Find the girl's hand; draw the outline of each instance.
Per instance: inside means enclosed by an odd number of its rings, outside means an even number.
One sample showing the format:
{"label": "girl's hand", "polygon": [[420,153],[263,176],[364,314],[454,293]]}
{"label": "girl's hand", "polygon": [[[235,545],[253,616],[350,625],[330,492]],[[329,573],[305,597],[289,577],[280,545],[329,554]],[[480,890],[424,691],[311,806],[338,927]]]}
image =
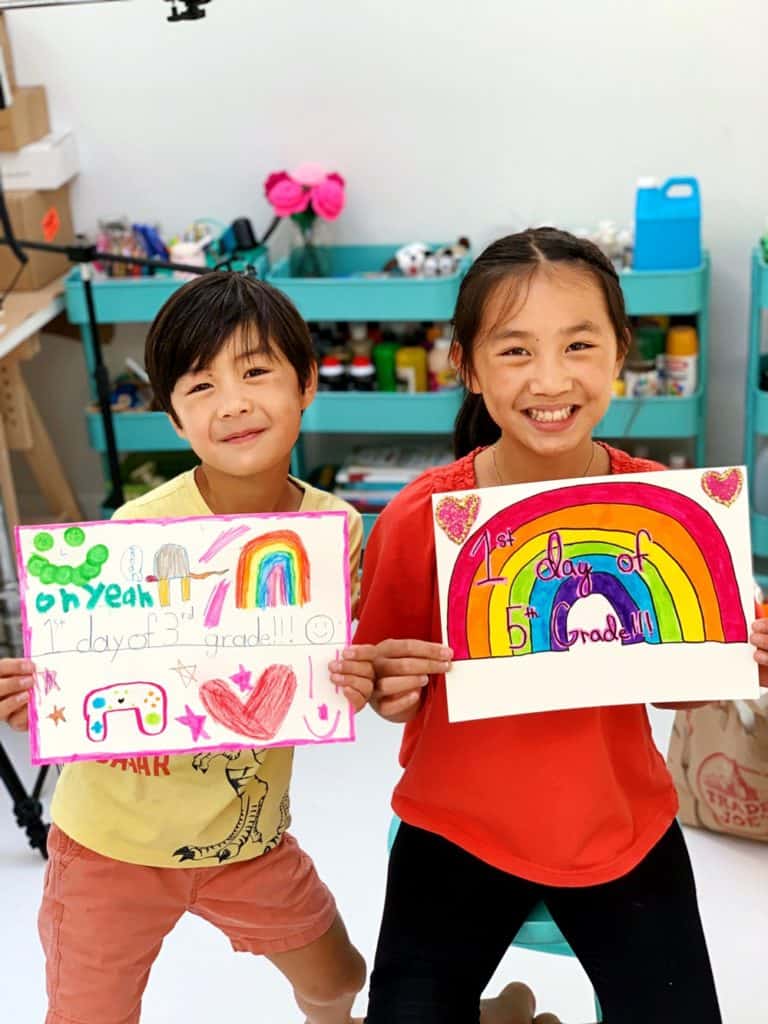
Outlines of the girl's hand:
{"label": "girl's hand", "polygon": [[760,618],[753,622],[751,629],[750,642],[755,647],[754,656],[754,660],[758,663],[759,669],[759,681],[761,686],[768,687],[768,618]]}
{"label": "girl's hand", "polygon": [[375,675],[374,662],[376,651],[376,645],[355,645],[343,649],[341,659],[330,663],[330,678],[337,685],[342,687],[345,695],[356,712],[360,711],[370,700],[373,692]]}
{"label": "girl's hand", "polygon": [[26,659],[1,658],[0,663],[0,722],[5,721],[13,728],[20,731],[28,730],[28,709],[29,691],[34,683],[34,664]]}
{"label": "girl's hand", "polygon": [[444,674],[451,669],[452,650],[439,644],[418,640],[389,639],[377,644],[375,663],[375,685],[372,705],[383,718],[396,723],[406,723],[418,713],[423,693],[431,675]]}

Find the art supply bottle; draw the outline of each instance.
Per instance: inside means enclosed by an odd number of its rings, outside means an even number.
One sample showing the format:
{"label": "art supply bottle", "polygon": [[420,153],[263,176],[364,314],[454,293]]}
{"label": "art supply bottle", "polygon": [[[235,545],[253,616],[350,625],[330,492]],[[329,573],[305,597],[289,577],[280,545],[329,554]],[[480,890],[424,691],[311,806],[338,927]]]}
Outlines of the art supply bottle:
{"label": "art supply bottle", "polygon": [[341,359],[336,355],[329,354],[323,357],[318,372],[318,391],[346,391],[348,387],[346,372]]}
{"label": "art supply bottle", "polygon": [[444,333],[440,325],[436,323],[430,323],[424,325],[427,344],[428,348],[431,348],[435,343]]}
{"label": "art supply bottle", "polygon": [[349,348],[353,356],[357,356],[361,355],[370,358],[373,346],[366,325],[361,323],[352,323],[349,329],[350,335]]}
{"label": "art supply bottle", "polygon": [[396,370],[397,390],[401,392],[425,392],[427,388],[427,356],[426,351],[421,345],[404,345],[397,350],[396,357]]}
{"label": "art supply bottle", "polygon": [[349,385],[351,390],[360,391],[374,391],[376,388],[376,380],[377,374],[375,366],[370,357],[362,354],[360,355],[354,355],[348,369]]}
{"label": "art supply bottle", "polygon": [[393,340],[384,340],[373,346],[372,356],[376,371],[378,391],[393,392],[397,390],[396,367],[396,354],[400,344]]}
{"label": "art supply bottle", "polygon": [[698,362],[698,338],[696,329],[691,326],[676,326],[670,328],[667,335],[666,350],[664,357],[664,373],[666,394],[676,396],[689,396],[695,393],[697,386]]}
{"label": "art supply bottle", "polygon": [[460,387],[460,381],[450,358],[451,346],[451,338],[444,335],[435,340],[428,357],[429,391],[436,391],[453,390]]}
{"label": "art supply bottle", "polygon": [[366,324],[368,336],[374,345],[384,340],[383,332],[379,322],[371,321]]}
{"label": "art supply bottle", "polygon": [[666,343],[666,330],[658,324],[642,322],[633,328],[633,339],[635,347],[643,359],[657,362],[659,356],[664,355]]}
{"label": "art supply bottle", "polygon": [[644,357],[634,343],[626,359],[624,371],[625,395],[629,398],[640,398],[658,395],[659,377],[655,360]]}

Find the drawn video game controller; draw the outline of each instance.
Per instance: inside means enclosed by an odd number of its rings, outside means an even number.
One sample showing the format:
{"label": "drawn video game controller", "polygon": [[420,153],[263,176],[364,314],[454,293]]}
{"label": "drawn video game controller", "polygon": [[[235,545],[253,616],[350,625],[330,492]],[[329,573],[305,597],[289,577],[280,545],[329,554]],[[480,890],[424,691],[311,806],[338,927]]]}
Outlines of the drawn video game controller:
{"label": "drawn video game controller", "polygon": [[111,713],[133,711],[138,729],[145,735],[157,735],[163,732],[167,725],[167,696],[163,687],[155,683],[143,682],[129,682],[95,689],[89,692],[84,700],[84,714],[88,739],[95,742],[101,742],[107,739],[108,717]]}

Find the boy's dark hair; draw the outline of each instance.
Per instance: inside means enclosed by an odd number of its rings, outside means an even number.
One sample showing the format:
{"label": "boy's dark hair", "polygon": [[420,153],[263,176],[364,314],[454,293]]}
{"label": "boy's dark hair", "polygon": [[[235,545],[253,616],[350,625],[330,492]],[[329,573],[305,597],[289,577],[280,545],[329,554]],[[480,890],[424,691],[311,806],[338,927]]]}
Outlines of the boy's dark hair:
{"label": "boy's dark hair", "polygon": [[244,344],[252,341],[252,347],[271,356],[278,352],[294,367],[302,392],[309,383],[316,358],[307,325],[286,295],[265,282],[239,273],[221,271],[201,275],[184,285],[170,297],[159,311],[150,327],[145,346],[145,364],[154,393],[155,404],[178,422],[171,401],[171,395],[178,380],[187,373],[195,372],[209,365],[236,331],[241,331]]}
{"label": "boy's dark hair", "polygon": [[[487,302],[495,288],[505,279],[528,280],[539,266],[551,263],[567,263],[588,273],[601,288],[606,304],[608,315],[616,335],[619,357],[626,355],[629,343],[629,324],[619,277],[612,263],[598,247],[589,241],[552,227],[540,227],[504,237],[489,245],[473,264],[461,284],[455,309],[453,340],[460,353],[462,371],[471,371],[473,350],[483,319]],[[454,450],[456,457],[462,457],[478,447],[493,444],[500,436],[500,430],[488,412],[482,395],[468,392],[457,416],[454,428]]]}

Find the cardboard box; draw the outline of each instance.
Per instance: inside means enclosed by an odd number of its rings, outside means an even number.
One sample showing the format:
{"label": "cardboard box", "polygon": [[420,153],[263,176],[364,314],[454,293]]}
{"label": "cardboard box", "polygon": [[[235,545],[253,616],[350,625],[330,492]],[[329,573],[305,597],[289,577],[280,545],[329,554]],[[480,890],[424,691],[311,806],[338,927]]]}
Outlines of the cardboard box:
{"label": "cardboard box", "polygon": [[16,151],[29,144],[35,142],[49,134],[50,127],[45,86],[28,86],[14,89],[12,105],[0,111],[0,151]]}
{"label": "cardboard box", "polygon": [[[56,191],[13,191],[6,194],[5,199],[15,236],[20,240],[47,242],[54,244],[70,244],[74,238],[69,196],[69,187],[65,185]],[[68,271],[70,264],[65,256],[52,253],[30,251],[28,263],[14,290],[37,290]],[[19,266],[15,256],[5,244],[0,249],[0,289],[8,287]],[[58,220],[58,227],[54,234],[53,228]]]}
{"label": "cardboard box", "polygon": [[0,175],[4,190],[56,190],[75,176],[79,170],[78,152],[74,136],[70,131],[54,132],[16,152],[6,153],[0,152]]}
{"label": "cardboard box", "polygon": [[14,63],[12,50],[7,29],[7,23],[4,14],[0,11],[0,49],[4,62],[7,76],[12,89],[16,88],[16,80]]}

